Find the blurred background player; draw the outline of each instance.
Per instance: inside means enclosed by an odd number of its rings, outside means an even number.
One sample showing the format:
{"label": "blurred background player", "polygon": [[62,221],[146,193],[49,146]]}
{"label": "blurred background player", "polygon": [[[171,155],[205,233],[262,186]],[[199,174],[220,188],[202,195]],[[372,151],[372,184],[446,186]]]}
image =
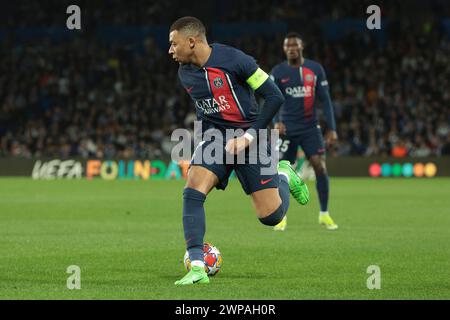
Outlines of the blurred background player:
{"label": "blurred background player", "polygon": [[[293,32],[286,35],[284,40],[283,47],[287,60],[275,66],[272,70],[272,78],[279,87],[285,97],[285,101],[278,115],[274,118],[275,126],[280,132],[280,159],[289,161],[293,165],[296,161],[298,148],[300,145],[313,169],[316,177],[316,186],[320,203],[319,224],[324,225],[329,230],[337,230],[338,226],[334,222],[328,211],[329,181],[325,163],[325,147],[317,114],[317,97],[322,103],[324,116],[328,127],[325,136],[326,147],[331,147],[337,140],[336,125],[333,112],[333,108],[330,96],[328,82],[323,68],[318,62],[303,58],[303,42],[299,34]],[[281,222],[273,230],[284,231],[287,225],[286,215]]]}
{"label": "blurred background player", "polygon": [[[169,39],[170,45],[169,54],[180,64],[178,74],[181,83],[195,103],[198,119],[202,121],[202,142],[196,147],[183,193],[183,218],[184,236],[192,268],[183,278],[175,282],[175,285],[189,285],[199,283],[208,283],[209,279],[204,269],[203,248],[205,229],[205,215],[204,204],[207,194],[214,188],[225,190],[230,174],[234,170],[246,194],[251,195],[256,212],[261,223],[271,226],[278,224],[284,217],[289,207],[290,192],[298,202],[303,205],[309,201],[309,193],[306,185],[287,162],[280,163],[278,167],[279,175],[276,171],[271,174],[262,174],[263,163],[270,163],[270,153],[257,157],[256,162],[249,161],[249,153],[245,152],[245,163],[226,163],[225,154],[237,155],[259,140],[258,130],[266,129],[284,101],[283,95],[275,84],[257,64],[255,59],[234,48],[220,44],[208,44],[205,28],[201,21],[193,17],[183,17],[174,22],[170,29]],[[219,130],[223,138],[226,129],[244,129],[245,134],[236,138],[228,139],[208,136],[209,129]],[[207,161],[202,154],[205,149],[223,150],[224,161],[220,163]],[[254,96],[254,91],[265,99],[264,106],[260,112]]]}

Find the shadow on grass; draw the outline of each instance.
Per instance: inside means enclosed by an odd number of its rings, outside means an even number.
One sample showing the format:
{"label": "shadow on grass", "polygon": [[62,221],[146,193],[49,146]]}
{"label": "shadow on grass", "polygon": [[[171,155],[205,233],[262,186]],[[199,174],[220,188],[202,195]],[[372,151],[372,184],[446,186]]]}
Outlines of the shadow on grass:
{"label": "shadow on grass", "polygon": [[[257,274],[247,274],[249,275],[243,274],[222,274],[220,273],[212,277],[209,278],[214,279],[218,279],[216,278],[225,279],[246,279],[250,280],[255,279],[264,279],[268,277],[267,275]],[[179,279],[179,278],[183,276],[183,274],[178,275],[180,276],[168,275],[163,275],[158,277],[161,279],[171,280],[175,281]]]}

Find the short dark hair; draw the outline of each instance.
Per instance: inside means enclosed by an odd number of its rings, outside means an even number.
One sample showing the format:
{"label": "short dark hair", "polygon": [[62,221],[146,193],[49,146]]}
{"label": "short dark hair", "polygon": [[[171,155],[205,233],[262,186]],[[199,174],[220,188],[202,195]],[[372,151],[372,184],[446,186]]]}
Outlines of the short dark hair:
{"label": "short dark hair", "polygon": [[302,38],[299,33],[295,32],[290,32],[285,35],[285,39],[293,38],[297,38],[301,40],[302,41],[303,41]]}
{"label": "short dark hair", "polygon": [[190,16],[186,16],[181,18],[180,18],[173,23],[170,28],[170,32],[177,30],[178,31],[191,31],[193,34],[206,36],[206,29],[203,23],[198,19],[194,17]]}

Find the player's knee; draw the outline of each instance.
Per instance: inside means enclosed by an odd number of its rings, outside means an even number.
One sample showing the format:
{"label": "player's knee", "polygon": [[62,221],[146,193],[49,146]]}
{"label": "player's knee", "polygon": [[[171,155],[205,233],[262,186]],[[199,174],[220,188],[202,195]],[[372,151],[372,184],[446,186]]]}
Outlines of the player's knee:
{"label": "player's knee", "polygon": [[211,189],[213,188],[216,183],[215,177],[210,175],[206,174],[200,170],[198,170],[194,169],[189,172],[185,186],[185,189],[194,189],[205,194],[208,194]]}
{"label": "player's knee", "polygon": [[318,165],[318,166],[314,168],[315,174],[318,175],[326,175],[327,173],[327,171],[325,167],[321,165]]}
{"label": "player's knee", "polygon": [[310,161],[316,175],[323,175],[327,174],[326,166],[325,165],[325,161],[320,158],[316,157],[318,158],[311,158]]}
{"label": "player's knee", "polygon": [[256,211],[258,218],[262,218],[268,216],[277,210],[277,209],[282,203],[281,197],[280,197],[278,189],[274,188],[267,188],[269,189],[264,189],[256,192],[252,194],[252,198],[254,207]]}
{"label": "player's knee", "polygon": [[281,222],[285,214],[281,205],[276,209],[276,210],[267,216],[264,217],[260,217],[259,219],[262,224],[270,226],[274,226]]}
{"label": "player's knee", "polygon": [[193,189],[201,192],[205,190],[205,185],[204,181],[201,181],[201,179],[193,178],[188,178],[185,185],[185,190],[188,189]]}

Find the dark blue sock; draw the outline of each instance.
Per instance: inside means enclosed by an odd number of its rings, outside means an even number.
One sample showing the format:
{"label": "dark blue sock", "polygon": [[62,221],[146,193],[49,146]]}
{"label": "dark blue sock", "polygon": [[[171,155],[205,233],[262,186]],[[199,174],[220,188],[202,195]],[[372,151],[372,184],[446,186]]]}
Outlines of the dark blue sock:
{"label": "dark blue sock", "polygon": [[267,216],[263,218],[259,218],[260,222],[266,225],[270,226],[274,226],[281,222],[285,215],[285,214],[282,208],[282,205],[280,205],[280,207],[274,212],[268,216]]}
{"label": "dark blue sock", "polygon": [[205,217],[204,202],[206,198],[206,195],[194,189],[186,188],[183,193],[183,219],[184,235],[187,249],[189,253],[190,261],[199,260],[203,261],[203,242],[205,231]]}
{"label": "dark blue sock", "polygon": [[326,212],[328,209],[329,187],[329,179],[327,174],[323,174],[325,175],[320,175],[316,176],[316,187],[318,192],[320,204],[320,207],[322,212]]}
{"label": "dark blue sock", "polygon": [[278,190],[279,188],[279,194],[282,201],[282,205],[281,203],[282,209],[284,214],[286,214],[288,210],[290,202],[290,193],[288,179],[283,175],[279,175],[279,185]]}

